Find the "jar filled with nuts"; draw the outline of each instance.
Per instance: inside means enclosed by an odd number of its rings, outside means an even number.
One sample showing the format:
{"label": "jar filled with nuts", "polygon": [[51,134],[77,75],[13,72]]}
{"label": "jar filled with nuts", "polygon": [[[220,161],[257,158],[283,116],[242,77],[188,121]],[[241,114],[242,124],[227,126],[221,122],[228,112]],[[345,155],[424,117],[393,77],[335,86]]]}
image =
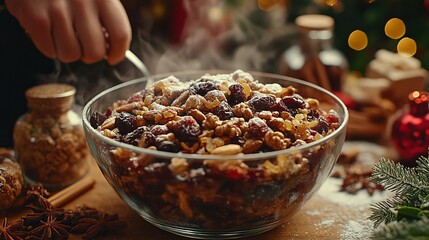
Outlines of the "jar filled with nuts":
{"label": "jar filled with nuts", "polygon": [[74,101],[75,88],[71,85],[54,83],[36,86],[27,90],[25,94],[30,111],[19,118],[15,125],[14,134],[14,145],[17,159],[23,169],[26,180],[32,183],[41,182],[48,190],[56,190],[68,186],[82,177],[88,172],[88,162],[87,164],[88,151],[84,135],[80,116],[71,109]]}

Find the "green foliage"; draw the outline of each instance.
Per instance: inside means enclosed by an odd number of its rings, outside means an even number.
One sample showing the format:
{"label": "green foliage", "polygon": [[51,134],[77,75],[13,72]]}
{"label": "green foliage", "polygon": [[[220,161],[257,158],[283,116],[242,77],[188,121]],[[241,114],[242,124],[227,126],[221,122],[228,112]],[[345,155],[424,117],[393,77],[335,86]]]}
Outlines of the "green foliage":
{"label": "green foliage", "polygon": [[371,205],[371,209],[372,213],[370,218],[374,223],[375,229],[384,222],[385,224],[378,228],[374,235],[374,239],[429,239],[429,167],[429,158],[421,157],[417,160],[415,168],[408,168],[383,158],[373,168],[372,180],[382,185],[387,189],[394,193],[393,197],[384,201]]}

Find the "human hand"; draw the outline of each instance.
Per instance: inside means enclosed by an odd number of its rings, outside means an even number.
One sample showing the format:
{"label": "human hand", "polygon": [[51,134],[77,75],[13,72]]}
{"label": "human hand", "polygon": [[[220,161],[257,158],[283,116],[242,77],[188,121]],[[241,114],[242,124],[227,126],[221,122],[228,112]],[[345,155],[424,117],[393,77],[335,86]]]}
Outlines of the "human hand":
{"label": "human hand", "polygon": [[56,58],[63,62],[73,62],[79,60],[89,64],[105,59],[111,64],[117,64],[124,58],[125,52],[129,47],[131,39],[131,27],[126,12],[119,0],[9,0],[5,0],[6,5],[11,14],[15,16],[34,42],[35,46],[46,56],[52,58]]}

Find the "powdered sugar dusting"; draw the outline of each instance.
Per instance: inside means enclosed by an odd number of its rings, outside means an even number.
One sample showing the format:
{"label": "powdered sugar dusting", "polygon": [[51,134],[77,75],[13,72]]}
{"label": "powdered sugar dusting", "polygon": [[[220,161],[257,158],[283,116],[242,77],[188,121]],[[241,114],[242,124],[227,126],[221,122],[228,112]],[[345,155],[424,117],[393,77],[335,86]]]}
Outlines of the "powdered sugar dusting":
{"label": "powdered sugar dusting", "polygon": [[342,206],[353,207],[357,207],[357,210],[364,210],[368,209],[371,204],[384,200],[392,194],[386,190],[382,192],[377,191],[371,196],[364,190],[360,190],[355,194],[351,194],[344,192],[339,191],[342,183],[341,179],[332,178],[328,178],[327,180],[318,192],[319,196],[331,202],[338,204]]}
{"label": "powdered sugar dusting", "polygon": [[372,232],[373,232],[372,223],[371,221],[367,219],[362,219],[364,220],[349,220],[345,226],[341,234],[341,239],[344,240],[355,240],[370,239]]}

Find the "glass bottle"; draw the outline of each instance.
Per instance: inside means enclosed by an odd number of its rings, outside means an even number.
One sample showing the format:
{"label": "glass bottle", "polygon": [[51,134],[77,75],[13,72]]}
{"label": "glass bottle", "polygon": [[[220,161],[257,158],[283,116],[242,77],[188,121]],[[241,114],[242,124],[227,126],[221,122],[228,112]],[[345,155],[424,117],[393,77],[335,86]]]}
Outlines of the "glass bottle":
{"label": "glass bottle", "polygon": [[281,74],[308,81],[316,84],[330,91],[341,91],[343,82],[346,76],[348,69],[348,61],[341,52],[333,47],[333,37],[334,21],[331,17],[323,15],[301,15],[294,21],[297,28],[298,40],[296,44],[292,46],[284,52],[281,58],[279,66],[279,70]]}
{"label": "glass bottle", "polygon": [[30,111],[19,118],[15,124],[14,133],[14,146],[16,153],[16,157],[23,170],[25,179],[31,183],[41,182],[48,190],[56,190],[68,186],[82,177],[88,172],[89,166],[87,162],[89,152],[86,143],[80,117],[77,113],[71,110],[74,100],[75,89],[72,85],[54,83],[36,86],[27,90],[25,94]]}
{"label": "glass bottle", "polygon": [[415,91],[409,94],[409,103],[395,118],[392,125],[391,138],[392,144],[399,154],[401,164],[412,167],[416,165],[416,160],[421,156],[427,157],[429,145],[429,93],[422,91]]}

